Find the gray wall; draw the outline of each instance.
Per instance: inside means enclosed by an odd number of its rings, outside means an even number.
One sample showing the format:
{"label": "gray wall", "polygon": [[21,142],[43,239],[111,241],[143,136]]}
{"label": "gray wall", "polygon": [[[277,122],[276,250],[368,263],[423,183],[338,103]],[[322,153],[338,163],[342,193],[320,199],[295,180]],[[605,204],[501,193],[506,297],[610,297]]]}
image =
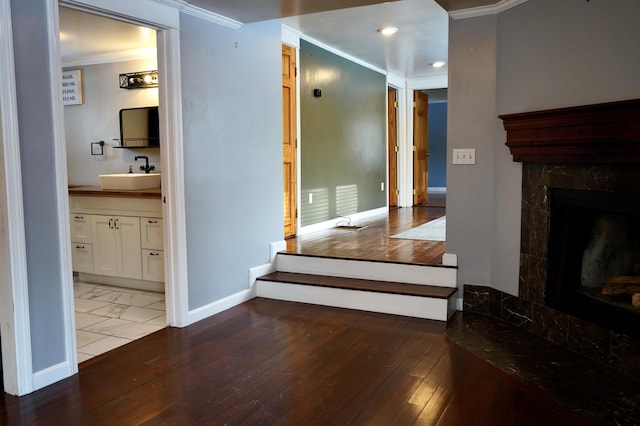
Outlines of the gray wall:
{"label": "gray wall", "polygon": [[[459,282],[465,284],[489,285],[491,281],[491,251],[493,215],[493,153],[497,122],[496,113],[496,16],[486,16],[478,18],[450,21],[449,52],[447,196],[447,252],[457,254],[459,265]],[[451,165],[452,151],[456,148],[476,148],[476,165]]]}
{"label": "gray wall", "polygon": [[64,341],[65,326],[62,311],[62,286],[71,284],[71,276],[68,282],[61,282],[59,240],[68,236],[59,236],[56,195],[57,187],[55,172],[52,113],[51,105],[46,14],[44,0],[11,0],[17,100],[22,174],[29,302],[33,371],[37,372],[65,360]]}
{"label": "gray wall", "polygon": [[279,21],[271,21],[246,25],[238,30],[230,30],[181,13],[181,62],[183,106],[185,185],[189,290],[189,308],[194,309],[248,288],[248,268],[269,262],[269,243],[283,240],[281,45],[281,29]]}
{"label": "gray wall", "polygon": [[[301,221],[303,226],[386,206],[386,191],[381,191],[381,183],[386,182],[386,84],[384,76],[302,40],[300,48],[300,75],[301,169]],[[313,91],[316,87],[322,91],[322,97],[314,97]],[[309,192],[313,193],[313,203],[309,203]]]}
{"label": "gray wall", "polygon": [[[133,159],[137,155],[149,156],[150,162],[156,166],[156,171],[160,172],[160,148],[139,149],[135,150],[114,148],[119,143],[112,140],[119,138],[119,109],[158,105],[158,88],[128,90],[119,88],[118,77],[120,73],[157,69],[156,59],[147,59],[68,68],[66,69],[81,69],[84,103],[79,105],[68,105],[64,107],[67,157],[67,176],[70,184],[99,184],[98,174],[126,173],[129,165],[134,165],[134,172],[140,172]],[[91,156],[90,142],[105,140],[104,156]]]}
{"label": "gray wall", "polygon": [[[475,130],[483,136],[476,146],[477,167],[450,166],[448,172],[447,251],[459,254],[461,284],[487,284],[511,294],[517,294],[520,239],[521,165],[513,162],[508,149],[504,144],[506,136],[497,115],[502,114],[636,98],[640,97],[640,52],[637,48],[640,32],[637,19],[640,14],[640,2],[633,0],[619,0],[613,8],[609,2],[574,0],[530,0],[500,15],[496,18],[486,17],[452,22],[450,29],[449,149],[462,146],[469,142]],[[483,51],[488,57],[495,56],[497,67],[493,71],[489,65],[465,60]],[[485,229],[492,231],[477,233],[470,239],[469,230]],[[472,114],[474,108],[482,118],[478,123]],[[493,206],[489,212],[485,205],[488,200]],[[473,110],[464,105],[469,102],[473,104]],[[492,75],[497,77],[492,89]]]}

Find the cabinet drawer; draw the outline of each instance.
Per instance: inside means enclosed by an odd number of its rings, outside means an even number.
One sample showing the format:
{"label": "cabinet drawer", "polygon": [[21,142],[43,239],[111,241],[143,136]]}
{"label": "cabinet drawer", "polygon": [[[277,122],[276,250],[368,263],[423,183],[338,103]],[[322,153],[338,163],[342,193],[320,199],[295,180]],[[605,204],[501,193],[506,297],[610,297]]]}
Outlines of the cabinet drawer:
{"label": "cabinet drawer", "polygon": [[163,223],[162,219],[141,217],[140,219],[141,225],[141,245],[143,249],[159,250],[163,250]]}
{"label": "cabinet drawer", "polygon": [[72,264],[73,270],[77,272],[90,273],[94,273],[93,262],[93,248],[91,244],[72,242]]}
{"label": "cabinet drawer", "polygon": [[70,225],[71,241],[79,243],[92,243],[91,220],[91,215],[83,214],[72,213],[70,216]]}
{"label": "cabinet drawer", "polygon": [[164,256],[162,250],[150,250],[142,249],[142,256],[143,270],[142,272],[143,280],[160,282],[164,282]]}

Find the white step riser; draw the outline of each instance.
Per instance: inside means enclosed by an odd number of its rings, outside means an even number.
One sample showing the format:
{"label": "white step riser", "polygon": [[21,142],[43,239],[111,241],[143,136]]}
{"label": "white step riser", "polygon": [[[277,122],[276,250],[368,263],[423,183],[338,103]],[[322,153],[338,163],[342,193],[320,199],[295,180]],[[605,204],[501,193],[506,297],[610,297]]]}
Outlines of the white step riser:
{"label": "white step riser", "polygon": [[267,298],[336,307],[383,313],[443,321],[447,321],[455,311],[455,295],[448,299],[441,299],[413,296],[342,289],[258,280],[256,284],[257,296]]}
{"label": "white step riser", "polygon": [[278,254],[277,259],[277,271],[340,277],[399,282],[455,288],[457,284],[457,269],[419,265],[366,261],[360,261],[344,259],[336,259],[306,256]]}

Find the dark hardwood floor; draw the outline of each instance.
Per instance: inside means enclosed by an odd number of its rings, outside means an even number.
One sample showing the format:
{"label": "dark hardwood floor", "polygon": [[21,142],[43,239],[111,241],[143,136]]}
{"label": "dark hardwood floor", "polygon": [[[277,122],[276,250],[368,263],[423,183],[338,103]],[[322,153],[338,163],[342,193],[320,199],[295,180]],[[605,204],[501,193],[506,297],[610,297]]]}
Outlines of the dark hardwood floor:
{"label": "dark hardwood floor", "polygon": [[293,238],[287,240],[287,252],[292,253],[331,257],[372,260],[433,265],[442,264],[442,256],[445,252],[446,242],[414,240],[391,238],[391,236],[410,229],[445,215],[445,208],[440,200],[437,207],[420,207],[391,209],[388,215],[383,215],[370,218],[358,224],[362,228],[356,229],[347,229],[335,228]]}
{"label": "dark hardwood floor", "polygon": [[201,425],[230,424],[343,425],[347,424],[398,425],[493,425],[586,424],[583,419],[565,410],[544,395],[501,372],[445,338],[443,323],[426,320],[262,299],[255,299],[183,329],[167,328],[81,364],[78,375],[21,398],[4,395],[0,403],[0,420],[7,425]]}
{"label": "dark hardwood floor", "polygon": [[[256,298],[183,329],[167,328],[80,364],[79,374],[22,398],[3,395],[0,401],[0,425],[233,425],[242,424],[329,425],[365,424],[376,425],[581,425],[589,422],[555,398],[493,366],[447,336],[442,322]],[[393,239],[388,237],[443,215],[446,209],[442,205],[391,210],[389,217],[366,221],[360,230],[333,230],[289,240],[288,251],[325,256],[350,257],[400,262],[439,263],[446,243]],[[480,355],[488,346],[487,340],[469,336],[468,324],[459,313],[453,321],[457,341],[472,339]]]}

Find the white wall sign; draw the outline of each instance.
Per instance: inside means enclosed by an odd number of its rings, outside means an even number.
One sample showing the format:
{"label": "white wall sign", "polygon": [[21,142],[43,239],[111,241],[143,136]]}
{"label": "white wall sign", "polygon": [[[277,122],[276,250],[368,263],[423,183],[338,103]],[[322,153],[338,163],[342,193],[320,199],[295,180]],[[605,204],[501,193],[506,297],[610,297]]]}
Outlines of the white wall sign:
{"label": "white wall sign", "polygon": [[74,105],[83,103],[81,75],[81,70],[62,71],[62,93],[63,105]]}

